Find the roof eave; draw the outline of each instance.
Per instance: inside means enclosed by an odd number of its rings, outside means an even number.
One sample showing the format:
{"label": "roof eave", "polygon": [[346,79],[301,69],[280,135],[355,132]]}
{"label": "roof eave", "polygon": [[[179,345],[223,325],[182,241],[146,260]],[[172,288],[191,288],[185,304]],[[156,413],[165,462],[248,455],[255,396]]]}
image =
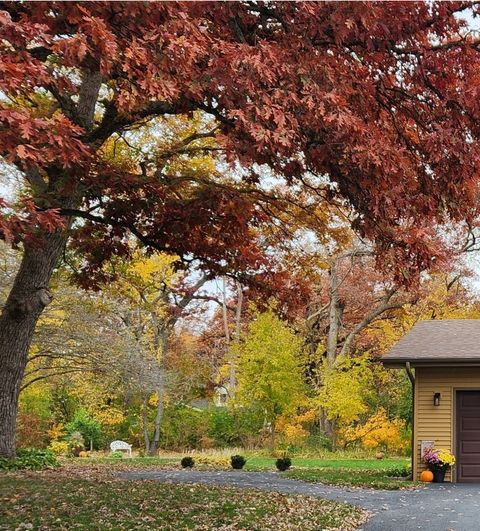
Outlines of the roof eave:
{"label": "roof eave", "polygon": [[421,366],[436,367],[475,366],[480,366],[480,358],[470,358],[456,359],[448,358],[424,359],[402,358],[398,358],[382,359],[380,360],[385,367],[390,368],[404,368],[408,362],[413,367],[423,367]]}

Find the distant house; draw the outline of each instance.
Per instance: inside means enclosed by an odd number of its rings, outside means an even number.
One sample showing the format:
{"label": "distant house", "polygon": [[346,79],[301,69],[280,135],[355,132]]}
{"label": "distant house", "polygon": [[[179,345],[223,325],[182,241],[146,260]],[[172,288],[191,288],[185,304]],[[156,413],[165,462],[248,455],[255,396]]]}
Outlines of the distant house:
{"label": "distant house", "polygon": [[450,450],[455,456],[457,462],[450,476],[453,482],[480,482],[480,320],[435,320],[419,322],[381,359],[384,365],[391,368],[405,368],[411,377],[414,389],[413,410],[413,478],[418,479],[425,466],[421,459],[422,448],[433,444],[437,448]]}
{"label": "distant house", "polygon": [[211,398],[198,398],[190,401],[189,405],[194,408],[202,410],[204,409],[208,409],[212,404],[217,407],[225,407],[228,397],[228,389],[224,386],[217,386],[213,395]]}
{"label": "distant house", "polygon": [[225,407],[229,395],[227,387],[223,385],[216,387],[215,392],[213,399],[215,406],[220,407]]}

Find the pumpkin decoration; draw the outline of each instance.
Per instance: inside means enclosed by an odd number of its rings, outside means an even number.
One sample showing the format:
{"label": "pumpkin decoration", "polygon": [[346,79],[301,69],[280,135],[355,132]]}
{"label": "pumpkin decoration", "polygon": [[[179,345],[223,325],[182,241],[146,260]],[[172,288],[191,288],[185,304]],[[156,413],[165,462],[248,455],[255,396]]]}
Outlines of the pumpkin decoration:
{"label": "pumpkin decoration", "polygon": [[432,471],[428,470],[423,470],[420,476],[420,480],[423,482],[432,482],[434,477]]}
{"label": "pumpkin decoration", "polygon": [[83,458],[88,457],[88,452],[84,451],[80,451],[79,453],[79,457]]}

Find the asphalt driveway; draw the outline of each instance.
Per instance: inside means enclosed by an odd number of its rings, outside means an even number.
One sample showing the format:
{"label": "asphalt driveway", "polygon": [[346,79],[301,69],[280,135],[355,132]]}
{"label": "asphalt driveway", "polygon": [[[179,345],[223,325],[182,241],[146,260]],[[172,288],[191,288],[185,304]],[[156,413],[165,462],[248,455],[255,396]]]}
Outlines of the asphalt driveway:
{"label": "asphalt driveway", "polygon": [[422,529],[426,531],[480,531],[480,485],[453,484],[431,484],[416,490],[401,490],[393,491],[337,487],[288,479],[275,472],[217,471],[177,470],[160,469],[158,470],[141,470],[122,473],[121,478],[136,480],[152,480],[176,483],[202,483],[212,485],[226,485],[241,488],[252,488],[291,494],[300,494],[350,503],[368,510],[373,516],[361,529],[368,531],[406,531]]}

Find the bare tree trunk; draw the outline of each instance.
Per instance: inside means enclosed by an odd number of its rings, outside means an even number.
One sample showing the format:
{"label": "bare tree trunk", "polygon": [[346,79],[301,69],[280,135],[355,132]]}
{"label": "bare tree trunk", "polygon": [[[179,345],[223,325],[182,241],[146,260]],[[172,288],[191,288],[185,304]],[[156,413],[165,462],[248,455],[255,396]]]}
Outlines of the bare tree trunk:
{"label": "bare tree trunk", "polygon": [[354,340],[358,334],[376,319],[389,310],[401,308],[407,303],[407,300],[403,300],[395,303],[390,303],[391,298],[396,293],[397,288],[387,290],[384,296],[380,299],[379,304],[375,307],[356,325],[352,329],[347,336],[341,349],[339,356],[344,356],[349,354]]}
{"label": "bare tree trunk", "polygon": [[329,435],[331,437],[332,447],[332,451],[336,451],[337,449],[338,442],[337,431],[337,424],[335,419],[328,421],[328,425]]}
{"label": "bare tree trunk", "polygon": [[271,423],[270,428],[270,447],[272,454],[275,449],[275,441],[276,443],[275,434],[275,428],[274,423]]}
{"label": "bare tree trunk", "polygon": [[[340,303],[338,293],[338,278],[337,271],[338,257],[332,261],[329,271],[330,279],[330,297],[329,320],[329,326],[327,340],[327,369],[333,369],[337,356],[338,340],[340,325],[343,309]],[[322,427],[325,434],[332,440],[332,447],[335,447],[335,427],[333,422],[328,419],[326,411],[322,408],[320,415]]]}
{"label": "bare tree trunk", "polygon": [[[153,456],[158,453],[160,438],[160,430],[163,417],[164,409],[165,381],[163,370],[161,370],[160,378],[157,389],[158,400],[154,425],[154,431],[153,438],[150,444],[149,454]],[[172,324],[171,322],[167,322],[167,323],[159,321],[157,316],[153,312],[152,317],[154,321],[156,330],[155,343],[155,347],[158,353],[160,369],[163,369],[164,365],[164,360],[168,346],[168,339]]]}
{"label": "bare tree trunk", "polygon": [[329,321],[329,327],[327,341],[327,366],[330,368],[334,366],[337,355],[338,338],[342,311],[342,308],[339,301],[338,290],[337,259],[334,259],[329,269],[330,281],[330,298]]}
{"label": "bare tree trunk", "polygon": [[154,456],[158,453],[160,438],[160,429],[163,417],[164,409],[164,386],[162,382],[157,391],[158,397],[157,409],[154,426],[154,436],[152,441],[151,441],[149,453],[150,455]]}
{"label": "bare tree trunk", "polygon": [[28,352],[33,336],[36,324],[43,310],[52,301],[48,287],[54,268],[62,254],[67,238],[66,230],[53,233],[46,233],[34,244],[25,244],[23,258],[12,288],[0,317],[0,457],[15,458],[15,431],[19,392],[27,361]]}
{"label": "bare tree trunk", "polygon": [[222,311],[224,330],[227,346],[227,348],[230,343],[230,335],[228,323],[228,317],[226,299],[226,286],[225,279],[223,276],[222,283]]}
{"label": "bare tree trunk", "polygon": [[150,447],[150,440],[148,428],[148,396],[145,396],[143,400],[142,409],[143,431],[144,437],[145,451],[149,453]]}
{"label": "bare tree trunk", "polygon": [[[231,341],[228,319],[227,298],[225,276],[222,279],[222,312],[224,331],[226,343],[226,356],[229,362],[229,376],[228,395],[230,399],[234,399],[236,384],[236,369],[230,347]],[[238,314],[238,305],[237,307],[237,316]]]}
{"label": "bare tree trunk", "polygon": [[[240,341],[241,329],[241,317],[243,301],[243,289],[241,284],[237,281],[237,303],[235,321],[235,332],[234,341],[237,345]],[[231,351],[230,356],[230,368],[229,383],[230,397],[235,398],[237,382],[236,371],[236,364],[235,353]]]}

